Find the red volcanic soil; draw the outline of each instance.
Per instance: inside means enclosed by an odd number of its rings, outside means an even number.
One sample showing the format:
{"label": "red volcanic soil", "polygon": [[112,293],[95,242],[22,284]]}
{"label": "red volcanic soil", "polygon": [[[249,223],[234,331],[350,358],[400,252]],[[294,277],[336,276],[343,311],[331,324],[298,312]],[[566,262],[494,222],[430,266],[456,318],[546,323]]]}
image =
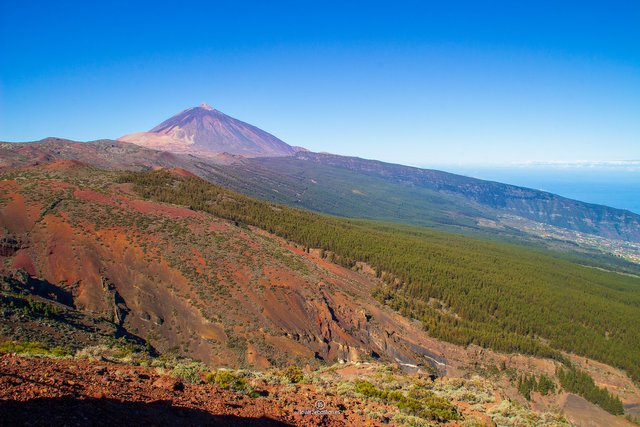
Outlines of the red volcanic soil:
{"label": "red volcanic soil", "polygon": [[[294,389],[284,390],[283,386],[267,386],[257,391],[263,396],[253,398],[236,392],[223,390],[210,383],[186,384],[179,380],[150,368],[84,360],[34,358],[0,355],[0,425],[45,425],[49,426],[88,425],[150,425],[185,426],[203,425],[216,426],[317,426],[376,425],[372,421],[345,408],[342,397],[316,394],[313,385],[296,385]],[[320,397],[329,411],[339,408],[340,414],[321,415],[301,414],[301,410],[312,410]]]}
{"label": "red volcanic soil", "polygon": [[123,208],[131,208],[143,214],[163,214],[173,218],[201,217],[204,215],[186,208],[168,205],[162,205],[152,202],[141,200],[130,199],[112,194],[101,193],[91,190],[81,190],[79,189],[73,192],[76,198],[91,202],[96,202],[100,204]]}
{"label": "red volcanic soil", "polygon": [[192,177],[196,178],[198,177],[194,174],[182,168],[177,167],[169,170],[169,172],[175,175],[179,176],[188,177]]}
{"label": "red volcanic soil", "polygon": [[41,168],[45,170],[66,170],[71,169],[77,167],[85,167],[86,165],[80,161],[63,159],[64,160],[57,160],[44,164]]}

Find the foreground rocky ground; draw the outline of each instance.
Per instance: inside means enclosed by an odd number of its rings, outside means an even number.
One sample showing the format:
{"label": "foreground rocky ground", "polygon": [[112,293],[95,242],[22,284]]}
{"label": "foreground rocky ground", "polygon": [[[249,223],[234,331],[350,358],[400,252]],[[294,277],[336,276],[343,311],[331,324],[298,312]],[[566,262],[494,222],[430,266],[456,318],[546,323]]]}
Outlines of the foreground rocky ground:
{"label": "foreground rocky ground", "polygon": [[258,392],[266,396],[252,397],[208,383],[191,384],[151,368],[81,360],[64,359],[30,358],[2,355],[0,361],[0,424],[5,425],[236,425],[276,426],[283,425],[301,425],[305,426],[374,425],[374,421],[345,409],[343,399],[326,395],[322,397],[327,411],[332,411],[331,415],[303,415],[301,411],[314,409],[318,399],[311,386],[301,386],[290,392],[284,391],[282,387],[268,387]]}
{"label": "foreground rocky ground", "polygon": [[[19,356],[12,354],[0,354],[0,425],[62,426],[91,425],[232,425],[366,426],[383,425],[430,426],[439,425],[462,426],[570,426],[568,420],[558,412],[541,409],[534,411],[511,399],[489,382],[478,377],[467,380],[459,378],[433,380],[421,374],[406,374],[394,366],[379,364],[348,364],[336,365],[313,371],[287,370],[262,372],[198,369],[198,364],[175,364],[165,367],[139,366],[96,359]],[[624,421],[604,414],[602,422],[613,421]]]}

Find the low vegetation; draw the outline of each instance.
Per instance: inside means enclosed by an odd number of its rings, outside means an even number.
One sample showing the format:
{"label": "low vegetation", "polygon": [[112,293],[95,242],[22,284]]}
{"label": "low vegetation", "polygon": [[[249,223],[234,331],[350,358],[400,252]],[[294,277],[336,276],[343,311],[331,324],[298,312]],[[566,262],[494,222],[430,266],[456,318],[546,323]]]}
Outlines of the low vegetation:
{"label": "low vegetation", "polygon": [[40,342],[24,342],[8,341],[6,342],[0,343],[0,353],[8,353],[27,356],[67,357],[73,354],[71,350],[61,346],[50,347]]}
{"label": "low vegetation", "polygon": [[535,413],[529,410],[519,403],[507,400],[503,400],[497,405],[491,408],[487,411],[493,422],[499,426],[521,426],[544,427],[570,427],[571,425],[563,416],[553,412]]}
{"label": "low vegetation", "polygon": [[241,373],[226,369],[220,369],[215,372],[207,373],[206,381],[216,384],[222,389],[227,390],[231,390],[243,393],[256,398],[259,394],[248,382]]}
{"label": "low vegetation", "polygon": [[206,368],[203,364],[198,362],[189,361],[187,362],[176,363],[171,371],[171,375],[182,380],[182,381],[193,384],[201,382],[201,374]]}
{"label": "low vegetation", "polygon": [[376,398],[386,403],[392,404],[396,406],[401,410],[409,414],[420,418],[442,422],[453,420],[458,420],[460,416],[455,406],[445,399],[434,395],[432,391],[421,389],[414,389],[405,395],[401,391],[395,390],[379,389],[369,382],[364,380],[359,380],[355,382],[354,391],[367,397]]}
{"label": "low vegetation", "polygon": [[298,366],[294,365],[290,365],[282,370],[280,373],[281,376],[285,378],[292,383],[299,383],[303,381],[304,375],[302,371]]}

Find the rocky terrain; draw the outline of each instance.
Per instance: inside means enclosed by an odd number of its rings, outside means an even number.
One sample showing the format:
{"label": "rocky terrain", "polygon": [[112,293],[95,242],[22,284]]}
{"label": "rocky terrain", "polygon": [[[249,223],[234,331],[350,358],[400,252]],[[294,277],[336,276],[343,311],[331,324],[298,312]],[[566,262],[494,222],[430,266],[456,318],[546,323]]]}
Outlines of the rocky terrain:
{"label": "rocky terrain", "polygon": [[85,352],[74,357],[0,355],[0,412],[3,425],[203,425],[245,425],[268,426],[288,425],[361,426],[392,425],[430,426],[439,425],[464,426],[557,426],[582,425],[633,426],[627,420],[613,416],[573,394],[560,393],[549,397],[536,393],[530,403],[512,393],[508,379],[514,368],[497,368],[491,373],[478,371],[465,377],[447,377],[434,380],[418,373],[408,374],[396,366],[376,363],[350,363],[325,367],[317,370],[277,369],[262,371],[214,369],[192,362],[170,362],[165,359],[141,359],[134,365],[130,361]]}
{"label": "rocky terrain", "polygon": [[336,412],[329,415],[302,415],[302,411],[315,409],[317,395],[310,384],[289,387],[264,383],[254,397],[209,382],[205,383],[204,378],[190,382],[153,368],[84,360],[26,358],[0,355],[0,412],[3,425],[153,425],[272,426],[301,425],[312,426],[373,425],[374,421],[365,415],[339,410],[344,407],[342,398],[324,396],[325,407]]}

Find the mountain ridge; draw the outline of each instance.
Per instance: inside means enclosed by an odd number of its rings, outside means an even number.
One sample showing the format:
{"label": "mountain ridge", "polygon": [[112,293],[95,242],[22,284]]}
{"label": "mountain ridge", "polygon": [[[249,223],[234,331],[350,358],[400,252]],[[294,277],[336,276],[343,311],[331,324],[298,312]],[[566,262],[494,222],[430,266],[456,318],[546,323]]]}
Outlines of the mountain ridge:
{"label": "mountain ridge", "polygon": [[[352,157],[301,151],[289,157],[250,158],[222,153],[206,156],[189,153],[174,153],[156,150],[123,141],[101,140],[86,143],[55,138],[48,138],[38,142],[24,143],[0,143],[0,169],[41,164],[57,159],[77,160],[106,169],[143,170],[180,167],[209,181],[248,195],[334,215],[404,222],[410,224],[460,230],[478,230],[497,235],[506,233],[521,238],[523,233],[531,235],[531,230],[524,230],[519,218],[533,223],[524,225],[530,228],[548,222],[576,233],[586,233],[622,241],[640,242],[640,216],[628,211],[577,201],[537,190],[473,178],[441,171],[423,169]],[[545,238],[546,233],[534,229],[532,234]],[[564,215],[558,217],[553,209]]]}

